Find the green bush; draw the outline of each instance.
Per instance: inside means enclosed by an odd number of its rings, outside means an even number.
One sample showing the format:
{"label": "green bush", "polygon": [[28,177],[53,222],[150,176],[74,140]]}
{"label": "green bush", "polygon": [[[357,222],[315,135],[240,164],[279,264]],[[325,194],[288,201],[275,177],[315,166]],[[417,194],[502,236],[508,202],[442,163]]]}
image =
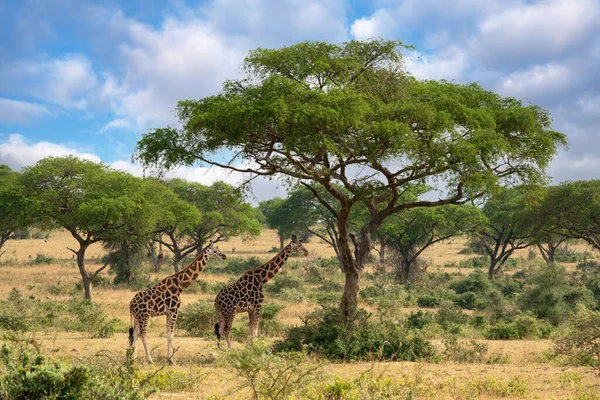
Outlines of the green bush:
{"label": "green bush", "polygon": [[516,340],[520,339],[519,331],[517,327],[514,323],[510,323],[502,321],[500,321],[489,328],[486,334],[486,338],[492,340]]}
{"label": "green bush", "polygon": [[435,296],[431,295],[421,295],[423,296],[418,296],[416,301],[418,306],[421,307],[427,308],[431,308],[435,307],[439,305],[441,301],[441,299]]}
{"label": "green bush", "polygon": [[34,265],[47,264],[51,264],[56,262],[56,260],[54,257],[48,256],[41,254],[37,254],[35,259],[30,260],[28,264]]}
{"label": "green bush", "polygon": [[462,311],[453,303],[449,301],[443,301],[440,305],[436,314],[435,318],[438,324],[446,330],[457,330],[462,325],[466,324],[469,318],[467,314]]}
{"label": "green bush", "polygon": [[317,381],[321,377],[320,370],[324,364],[303,352],[274,354],[264,343],[257,342],[239,350],[231,350],[223,354],[219,362],[222,365],[232,370],[242,381],[243,386],[250,389],[255,399],[268,399],[275,400],[293,398],[304,398],[309,383]]}
{"label": "green bush", "polygon": [[15,337],[9,338],[17,346],[10,346],[6,342],[2,347],[0,357],[4,367],[0,377],[0,399],[110,399],[139,400],[147,398],[155,389],[149,383],[151,375],[143,374],[137,369],[129,353],[124,364],[113,359],[102,361],[89,362],[79,365],[70,365],[54,359],[49,358],[39,352],[39,346],[33,341],[28,341]]}
{"label": "green bush", "polygon": [[285,289],[295,289],[301,292],[304,287],[304,282],[299,278],[291,274],[283,273],[284,274],[279,274],[267,284],[264,287],[265,292],[272,294],[279,294]]}
{"label": "green bush", "polygon": [[261,316],[259,326],[261,334],[272,336],[281,334],[284,330],[284,325],[277,317],[279,313],[285,306],[281,305],[270,303],[266,303],[262,305]]}
{"label": "green bush", "polygon": [[422,329],[431,324],[435,322],[434,316],[432,312],[418,310],[417,312],[413,312],[407,317],[406,322],[407,327],[413,329]]}
{"label": "green bush", "polygon": [[529,284],[518,300],[519,305],[522,310],[531,312],[538,318],[546,320],[555,325],[557,325],[567,319],[578,303],[589,305],[593,304],[593,294],[585,287],[573,285],[569,280],[568,274],[564,267],[554,264],[542,266],[533,273],[530,279]]}
{"label": "green bush", "polygon": [[201,300],[190,304],[181,310],[178,315],[177,327],[187,332],[192,336],[202,336],[214,334],[214,326],[216,322],[216,318],[214,308],[214,304],[213,300]]}
{"label": "green bush", "polygon": [[433,345],[424,339],[420,334],[403,329],[399,324],[387,323],[375,323],[370,321],[371,315],[364,310],[359,310],[347,320],[342,317],[338,309],[332,308],[312,315],[304,326],[289,328],[286,339],[276,342],[274,347],[275,351],[299,351],[305,348],[310,352],[316,353],[332,360],[366,360],[370,359],[397,360],[406,360],[413,361],[417,360],[438,361],[439,357]]}
{"label": "green bush", "polygon": [[449,335],[442,340],[445,347],[443,354],[446,359],[458,363],[481,363],[487,360],[488,345],[484,343],[480,343],[474,340],[464,343],[459,342],[456,335]]}
{"label": "green bush", "polygon": [[68,311],[72,313],[75,318],[72,322],[71,328],[77,331],[87,332],[90,338],[108,338],[114,336],[115,326],[118,321],[117,319],[109,319],[105,311],[98,305],[87,300],[71,300],[68,305]]}
{"label": "green bush", "polygon": [[582,305],[578,305],[575,313],[570,317],[564,330],[554,341],[554,354],[566,357],[569,362],[578,365],[586,365],[600,371],[600,311],[594,311],[589,309]]}
{"label": "green bush", "polygon": [[262,265],[264,263],[258,258],[253,256],[248,258],[241,258],[233,257],[228,259],[224,267],[218,271],[230,274],[239,275],[255,267]]}

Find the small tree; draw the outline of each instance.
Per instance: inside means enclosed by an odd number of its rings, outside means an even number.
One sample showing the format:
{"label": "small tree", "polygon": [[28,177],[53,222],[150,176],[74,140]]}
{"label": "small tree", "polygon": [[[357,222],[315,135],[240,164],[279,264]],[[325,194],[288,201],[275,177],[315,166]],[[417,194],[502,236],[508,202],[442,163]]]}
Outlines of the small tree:
{"label": "small tree", "polygon": [[200,250],[209,239],[216,236],[221,240],[234,236],[243,235],[247,237],[255,237],[260,234],[260,225],[255,210],[248,204],[244,202],[243,193],[238,189],[223,182],[216,182],[209,186],[174,178],[166,183],[179,198],[195,208],[201,217],[197,220],[190,214],[195,213],[187,207],[188,211],[184,214],[180,212],[176,219],[176,223],[165,230],[166,236],[156,239],[173,253],[175,270],[177,273],[179,266],[179,261],[189,254]]}
{"label": "small tree", "polygon": [[36,203],[35,199],[29,196],[19,179],[20,174],[12,171],[7,165],[0,165],[0,258],[4,252],[2,249],[5,243],[19,230],[25,229],[35,221],[36,217]]}
{"label": "small tree", "polygon": [[111,170],[106,165],[69,156],[69,157],[49,157],[41,160],[33,166],[26,168],[22,177],[27,190],[39,203],[42,221],[50,226],[61,227],[69,231],[80,246],[76,249],[68,248],[76,255],[77,263],[82,280],[86,299],[92,300],[92,280],[106,265],[91,274],[85,266],[85,254],[91,244],[107,240],[116,235],[121,235],[124,230],[134,232],[149,232],[156,224],[154,209],[149,206],[146,188],[143,181],[126,173]]}
{"label": "small tree", "polygon": [[600,251],[600,180],[590,180],[588,181],[577,181],[567,182],[557,186],[549,187],[541,203],[539,211],[539,218],[544,220],[544,229],[547,233],[564,239],[569,238],[582,239],[596,249]]}
{"label": "small tree", "polygon": [[416,262],[425,249],[436,243],[474,230],[485,223],[485,218],[479,208],[471,205],[458,206],[454,205],[447,205],[433,208],[417,208],[404,211],[389,218],[383,225],[381,229],[381,235],[390,248],[398,253],[398,261],[395,267],[397,277],[405,284],[410,284],[415,273]]}
{"label": "small tree", "polygon": [[488,276],[490,280],[494,279],[505,263],[516,250],[527,248],[530,244],[530,231],[519,223],[519,214],[525,207],[525,198],[519,189],[507,189],[501,191],[486,201],[483,207],[483,212],[487,220],[470,234],[471,246],[482,250],[484,254],[489,256]]}
{"label": "small tree", "polygon": [[567,357],[573,360],[578,364],[588,365],[595,369],[600,373],[600,311],[593,311],[580,304],[575,314],[572,315],[562,335],[554,341],[556,353]]}

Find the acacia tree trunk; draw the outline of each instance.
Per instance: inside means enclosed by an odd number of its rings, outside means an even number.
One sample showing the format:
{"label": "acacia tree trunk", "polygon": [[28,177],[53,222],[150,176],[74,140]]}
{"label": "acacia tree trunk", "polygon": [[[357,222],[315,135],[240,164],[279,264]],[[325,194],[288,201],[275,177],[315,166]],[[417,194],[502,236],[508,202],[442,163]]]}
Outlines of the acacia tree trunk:
{"label": "acacia tree trunk", "polygon": [[76,256],[77,264],[80,274],[82,278],[84,289],[84,298],[92,302],[92,279],[89,274],[85,267],[85,253],[90,244],[80,243],[80,248],[75,252]]}
{"label": "acacia tree trunk", "polygon": [[379,262],[382,264],[386,263],[385,262],[386,249],[386,245],[384,240],[381,240],[380,246],[379,257]]}
{"label": "acacia tree trunk", "polygon": [[280,246],[280,252],[283,251],[284,247],[285,247],[284,244],[284,238],[282,234],[277,235],[279,236]]}

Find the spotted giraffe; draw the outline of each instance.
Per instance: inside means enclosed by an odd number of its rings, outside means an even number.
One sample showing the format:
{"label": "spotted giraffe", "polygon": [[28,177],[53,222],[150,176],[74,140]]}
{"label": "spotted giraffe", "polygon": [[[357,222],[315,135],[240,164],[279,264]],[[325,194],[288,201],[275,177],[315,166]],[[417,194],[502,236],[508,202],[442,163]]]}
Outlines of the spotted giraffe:
{"label": "spotted giraffe", "polygon": [[181,303],[180,295],[196,278],[203,269],[210,257],[217,257],[225,260],[227,256],[211,243],[183,270],[162,280],[155,286],[137,293],[130,303],[130,313],[132,320],[132,326],[129,331],[129,340],[135,356],[137,338],[140,336],[145,350],[147,361],[152,365],[153,361],[146,342],[146,330],[150,317],[166,315],[167,323],[167,336],[168,348],[167,359],[170,364],[174,364],[172,342],[178,311]]}
{"label": "spotted giraffe", "polygon": [[220,339],[224,335],[229,348],[231,348],[230,335],[234,318],[237,313],[248,312],[249,317],[250,337],[257,336],[262,305],[264,298],[262,286],[271,279],[283,266],[290,255],[296,252],[307,256],[308,252],[294,234],[291,241],[282,251],[265,264],[247,271],[234,283],[221,289],[215,299],[215,309],[218,323],[214,326],[220,348]]}

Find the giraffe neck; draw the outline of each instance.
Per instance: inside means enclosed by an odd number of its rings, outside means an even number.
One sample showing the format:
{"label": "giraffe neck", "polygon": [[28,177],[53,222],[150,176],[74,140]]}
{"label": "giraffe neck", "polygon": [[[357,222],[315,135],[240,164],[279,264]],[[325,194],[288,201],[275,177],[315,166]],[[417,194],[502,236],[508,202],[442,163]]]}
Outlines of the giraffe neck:
{"label": "giraffe neck", "polygon": [[287,245],[283,250],[262,266],[258,268],[258,273],[259,273],[265,270],[266,274],[265,278],[261,279],[263,284],[267,282],[274,277],[274,276],[282,267],[289,257],[291,253],[291,245]]}
{"label": "giraffe neck", "polygon": [[208,260],[208,255],[203,251],[185,268],[181,271],[173,276],[179,278],[180,291],[186,288],[195,280],[206,264]]}

